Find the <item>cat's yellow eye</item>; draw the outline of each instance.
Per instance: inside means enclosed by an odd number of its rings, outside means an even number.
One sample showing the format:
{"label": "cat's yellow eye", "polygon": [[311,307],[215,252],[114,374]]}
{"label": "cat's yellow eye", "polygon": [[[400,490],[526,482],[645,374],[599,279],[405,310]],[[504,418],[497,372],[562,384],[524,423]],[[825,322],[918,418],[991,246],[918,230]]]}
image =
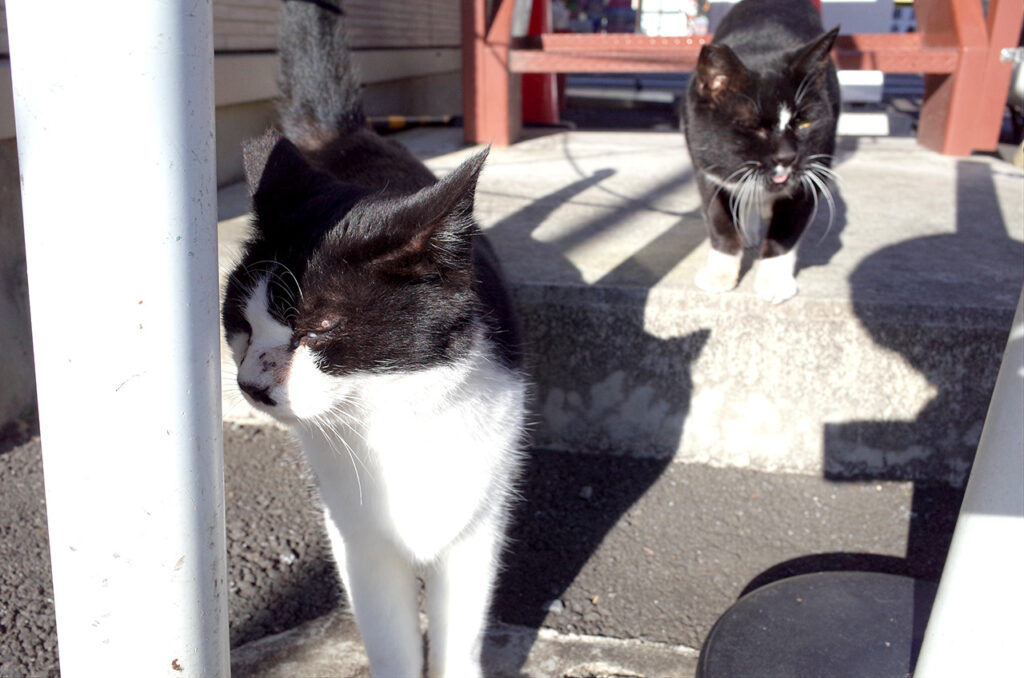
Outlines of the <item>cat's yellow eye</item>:
{"label": "cat's yellow eye", "polygon": [[804,120],[806,121],[801,121],[798,125],[799,130],[800,129],[806,129],[813,125],[813,121],[808,120]]}

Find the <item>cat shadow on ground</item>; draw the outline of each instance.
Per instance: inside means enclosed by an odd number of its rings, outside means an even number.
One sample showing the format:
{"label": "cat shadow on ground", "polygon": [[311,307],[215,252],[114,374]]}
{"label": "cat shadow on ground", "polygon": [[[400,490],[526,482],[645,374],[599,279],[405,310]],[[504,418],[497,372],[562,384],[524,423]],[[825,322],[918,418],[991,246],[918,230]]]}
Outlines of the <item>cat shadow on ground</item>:
{"label": "cat shadow on ground", "polygon": [[[896,421],[867,420],[824,425],[825,477],[838,482],[911,481],[914,489],[904,558],[865,553],[826,553],[810,555],[775,565],[748,582],[741,596],[773,582],[801,574],[847,570],[906,575],[927,583],[940,579],[963,497],[964,487],[983,426],[1024,275],[1024,244],[1010,236],[996,195],[991,164],[963,159],[957,163],[956,233],[913,238],[882,249],[864,259],[849,278],[855,316],[877,344],[899,354],[934,387],[936,394],[912,420]],[[916,619],[926,619],[933,599],[929,596],[915,596]],[[913,219],[913,209],[907,209],[907,219]]]}
{"label": "cat shadow on ground", "polygon": [[[522,500],[516,505],[494,607],[496,620],[538,630],[549,620],[561,630],[601,634],[601,616],[565,595],[609,532],[667,468],[683,434],[693,388],[690,370],[709,338],[710,330],[701,330],[679,337],[660,338],[645,330],[644,311],[651,288],[705,239],[699,210],[677,215],[678,221],[591,285],[561,253],[650,207],[658,197],[680,190],[693,176],[682,171],[645,194],[605,212],[557,242],[544,246],[532,241],[532,234],[556,209],[615,174],[604,169],[531,202],[486,230],[499,250],[534,251],[557,269],[556,284],[532,283],[515,287],[525,332],[528,367],[536,387],[532,397],[534,427],[521,490]],[[563,441],[586,452],[566,452]],[[627,355],[619,352],[623,345],[632,347]]]}

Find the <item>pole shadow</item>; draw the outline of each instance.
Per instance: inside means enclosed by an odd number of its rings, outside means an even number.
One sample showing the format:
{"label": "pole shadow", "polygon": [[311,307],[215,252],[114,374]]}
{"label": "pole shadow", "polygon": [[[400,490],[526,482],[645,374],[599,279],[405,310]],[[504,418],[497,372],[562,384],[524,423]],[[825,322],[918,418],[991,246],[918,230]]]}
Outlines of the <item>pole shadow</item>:
{"label": "pole shadow", "polygon": [[[588,633],[588,616],[560,600],[611,530],[667,468],[683,434],[693,389],[691,367],[708,341],[710,330],[699,330],[680,337],[661,338],[645,331],[644,312],[651,288],[706,237],[699,210],[682,214],[677,222],[591,285],[560,253],[616,225],[635,211],[650,209],[649,203],[693,179],[684,171],[640,197],[593,220],[536,255],[561,268],[554,277],[559,283],[521,285],[515,292],[526,339],[528,368],[537,387],[532,396],[533,438],[520,489],[522,500],[515,506],[493,610],[494,619],[539,631],[552,614],[581,633]],[[537,200],[486,230],[499,249],[536,250],[544,245],[528,242],[533,231],[559,206],[615,173],[604,169]]]}

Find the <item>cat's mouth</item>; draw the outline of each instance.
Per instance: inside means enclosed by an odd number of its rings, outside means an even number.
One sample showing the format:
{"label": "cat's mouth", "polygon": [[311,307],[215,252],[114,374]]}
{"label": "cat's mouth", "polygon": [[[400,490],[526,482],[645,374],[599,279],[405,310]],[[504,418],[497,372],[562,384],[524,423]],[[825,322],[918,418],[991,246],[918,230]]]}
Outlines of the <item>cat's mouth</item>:
{"label": "cat's mouth", "polygon": [[770,186],[780,188],[784,187],[789,183],[795,172],[795,168],[789,166],[775,165],[772,169],[768,178]]}

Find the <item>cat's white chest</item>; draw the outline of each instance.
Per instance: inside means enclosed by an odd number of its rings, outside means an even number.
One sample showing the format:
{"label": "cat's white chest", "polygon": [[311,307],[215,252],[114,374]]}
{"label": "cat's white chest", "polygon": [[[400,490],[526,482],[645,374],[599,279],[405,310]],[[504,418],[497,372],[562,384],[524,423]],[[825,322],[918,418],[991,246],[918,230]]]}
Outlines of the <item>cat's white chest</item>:
{"label": "cat's white chest", "polygon": [[[410,375],[377,379],[360,386],[360,406],[345,416],[354,425],[333,427],[334,432],[300,430],[303,446],[320,485],[321,496],[348,541],[361,536],[390,539],[418,562],[428,562],[460,535],[487,506],[488,496],[504,496],[506,492],[493,492],[508,482],[515,470],[523,394],[520,382],[500,368],[485,364],[475,366],[471,372],[454,375],[449,367]],[[461,380],[455,389],[447,382],[455,377]]]}

